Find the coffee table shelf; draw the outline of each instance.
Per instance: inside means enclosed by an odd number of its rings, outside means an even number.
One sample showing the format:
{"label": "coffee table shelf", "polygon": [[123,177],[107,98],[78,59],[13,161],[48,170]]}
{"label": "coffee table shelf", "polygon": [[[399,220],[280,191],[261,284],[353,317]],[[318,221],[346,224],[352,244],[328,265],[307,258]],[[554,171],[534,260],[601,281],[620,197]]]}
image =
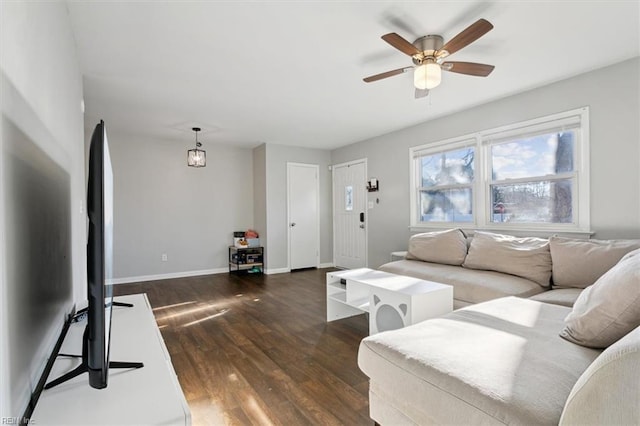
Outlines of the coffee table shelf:
{"label": "coffee table shelf", "polygon": [[334,294],[330,296],[332,300],[337,301],[337,302],[347,304],[346,301],[346,290],[345,292],[337,293]]}
{"label": "coffee table shelf", "polygon": [[367,298],[358,299],[347,303],[349,304],[349,305],[361,310],[361,311],[365,312],[369,312],[370,304],[369,297],[365,297]]}

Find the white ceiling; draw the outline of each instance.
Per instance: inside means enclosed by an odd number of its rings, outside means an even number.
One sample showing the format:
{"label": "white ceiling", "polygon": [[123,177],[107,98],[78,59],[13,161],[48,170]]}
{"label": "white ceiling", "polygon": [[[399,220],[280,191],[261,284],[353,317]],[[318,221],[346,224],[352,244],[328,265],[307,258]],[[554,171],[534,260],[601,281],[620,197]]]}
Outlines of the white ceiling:
{"label": "white ceiling", "polygon": [[[68,5],[84,80],[84,96],[89,124],[104,118],[108,128],[139,136],[174,140],[187,146],[193,143],[192,126],[203,127],[200,139],[206,147],[217,143],[251,147],[264,142],[319,148],[333,149],[640,55],[640,10],[638,1],[450,2],[289,1],[217,2],[212,1],[134,2],[105,2],[69,1]],[[415,101],[411,72],[366,85],[361,78],[411,64],[410,59],[379,38],[386,33],[395,31],[410,41],[425,34],[441,34],[446,42],[481,17],[490,21],[495,28],[474,43],[451,56],[451,60],[487,63],[497,66],[487,79],[443,72],[443,82],[426,98]]]}

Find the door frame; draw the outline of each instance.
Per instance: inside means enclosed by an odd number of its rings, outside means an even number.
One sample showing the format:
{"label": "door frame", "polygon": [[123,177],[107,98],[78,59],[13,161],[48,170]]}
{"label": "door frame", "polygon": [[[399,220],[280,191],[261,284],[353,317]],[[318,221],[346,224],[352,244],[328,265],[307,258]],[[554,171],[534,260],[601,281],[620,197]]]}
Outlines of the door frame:
{"label": "door frame", "polygon": [[368,195],[366,189],[366,182],[368,174],[367,169],[367,157],[337,164],[331,166],[331,172],[332,182],[331,186],[332,218],[332,231],[333,245],[332,249],[333,253],[332,259],[334,267],[336,264],[336,259],[335,255],[336,251],[336,237],[335,218],[336,214],[335,207],[335,195],[334,191],[335,187],[335,183],[334,172],[336,167],[341,167],[348,166],[360,163],[364,163],[364,180],[361,187],[364,194],[363,198],[365,205],[364,204],[365,220],[364,253],[365,267],[368,267],[368,234],[369,224],[368,201]]}
{"label": "door frame", "polygon": [[320,248],[321,244],[320,241],[321,237],[320,230],[320,194],[319,183],[320,179],[319,166],[318,164],[291,162],[287,162],[287,220],[286,224],[287,232],[287,269],[291,272],[291,207],[290,202],[291,198],[290,187],[290,181],[291,167],[303,167],[315,169],[317,178],[316,179],[316,184],[314,189],[316,193],[317,203],[316,215],[315,219],[317,240],[316,253],[316,261],[315,267],[319,269],[320,261]]}

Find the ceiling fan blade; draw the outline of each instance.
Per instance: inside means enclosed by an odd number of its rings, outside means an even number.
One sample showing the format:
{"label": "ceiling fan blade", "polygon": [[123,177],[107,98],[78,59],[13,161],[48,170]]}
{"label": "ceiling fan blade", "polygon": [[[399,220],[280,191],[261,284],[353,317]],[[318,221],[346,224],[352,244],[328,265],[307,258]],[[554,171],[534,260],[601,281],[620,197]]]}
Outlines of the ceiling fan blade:
{"label": "ceiling fan blade", "polygon": [[469,75],[476,76],[486,77],[492,72],[495,67],[492,65],[468,62],[457,62],[445,62],[441,65],[441,69],[446,71]]}
{"label": "ceiling fan blade", "polygon": [[410,56],[416,55],[421,53],[421,51],[408,41],[396,33],[390,33],[382,36],[381,38],[395,48]]}
{"label": "ceiling fan blade", "polygon": [[425,97],[429,94],[429,90],[427,89],[420,89],[416,88],[415,91],[415,99],[417,99]]}
{"label": "ceiling fan blade", "polygon": [[480,19],[468,27],[444,45],[439,51],[447,51],[450,55],[472,43],[481,37],[493,28],[493,25],[484,19]]}
{"label": "ceiling fan blade", "polygon": [[368,83],[376,81],[393,76],[401,74],[413,68],[414,67],[405,67],[393,70],[363,78],[363,81]]}

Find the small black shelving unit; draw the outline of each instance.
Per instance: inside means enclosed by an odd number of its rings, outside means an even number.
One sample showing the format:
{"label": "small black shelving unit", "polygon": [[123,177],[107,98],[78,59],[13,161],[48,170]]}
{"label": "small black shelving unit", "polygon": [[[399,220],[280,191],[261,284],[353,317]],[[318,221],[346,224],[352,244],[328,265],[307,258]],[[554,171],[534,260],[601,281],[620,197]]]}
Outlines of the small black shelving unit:
{"label": "small black shelving unit", "polygon": [[262,246],[256,247],[246,247],[240,248],[233,246],[229,246],[228,256],[229,262],[229,273],[235,273],[258,274],[263,274],[264,268],[264,249]]}

